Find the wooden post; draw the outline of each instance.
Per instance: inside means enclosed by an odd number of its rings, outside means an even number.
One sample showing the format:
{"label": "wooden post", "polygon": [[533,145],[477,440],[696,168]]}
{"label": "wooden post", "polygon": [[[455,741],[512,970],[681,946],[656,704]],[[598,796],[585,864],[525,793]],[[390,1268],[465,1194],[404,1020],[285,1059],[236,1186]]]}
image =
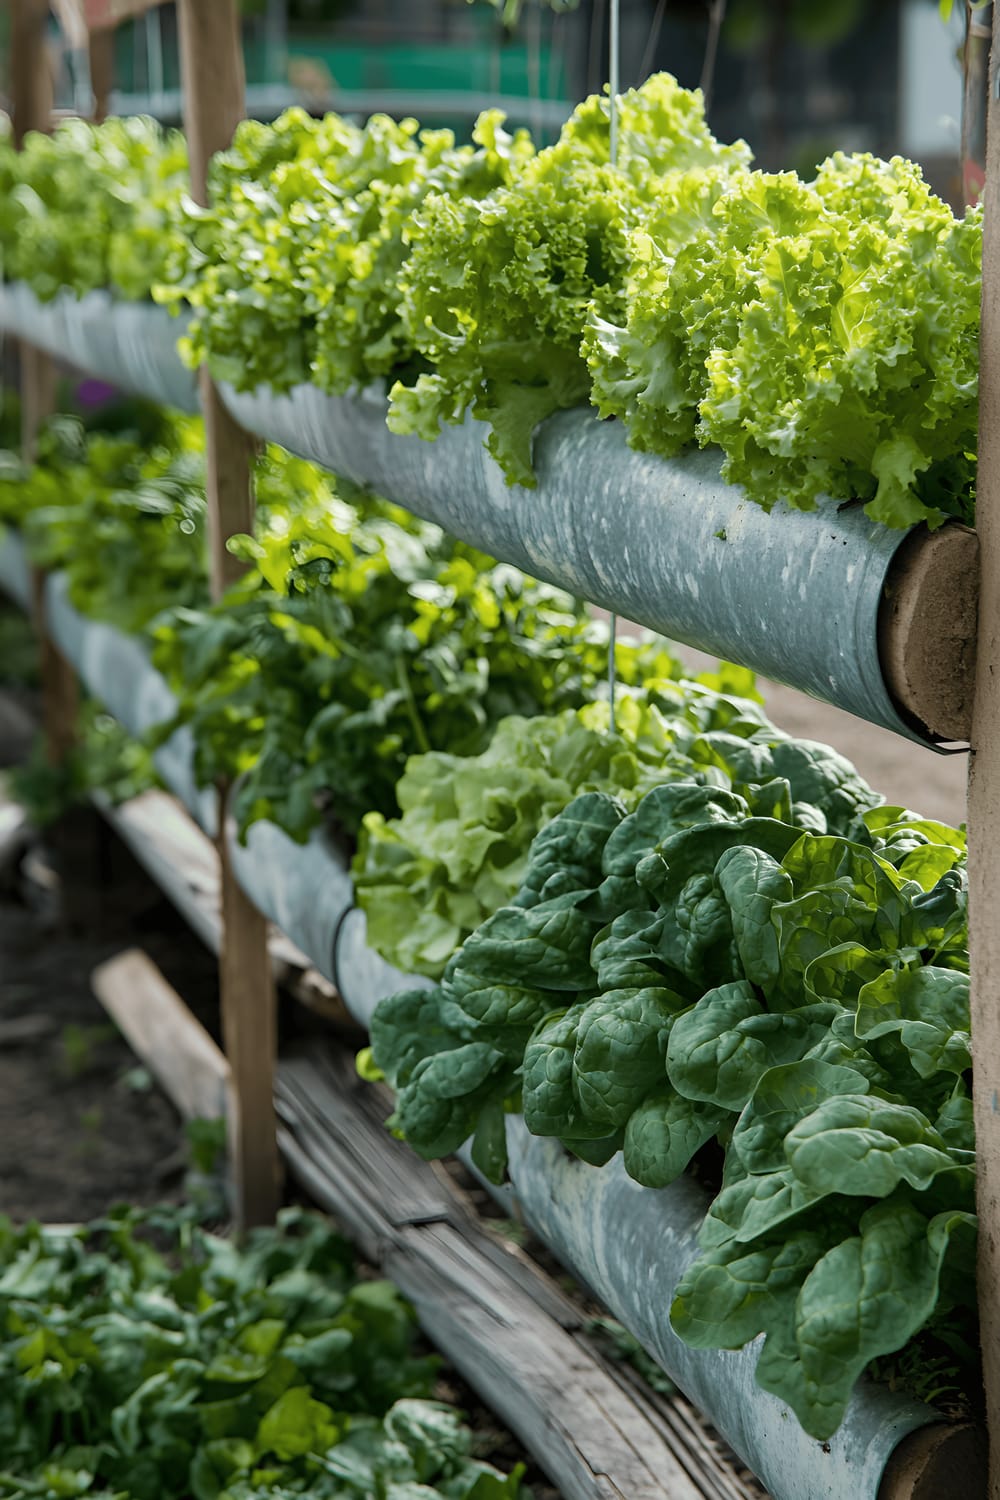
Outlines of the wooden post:
{"label": "wooden post", "polygon": [[179,0],[178,17],[184,104],[184,123],[189,149],[192,197],[199,203],[207,203],[207,167],[212,154],[229,147],[234,133],[245,112],[245,82],[239,12],[234,0]]}
{"label": "wooden post", "polygon": [[109,112],[110,97],[114,84],[114,65],[115,55],[114,32],[111,28],[90,32],[88,45],[92,103],[92,117],[95,123],[103,123]]}
{"label": "wooden post", "polygon": [[201,402],[205,425],[210,577],[213,597],[218,598],[245,570],[245,565],[227,549],[227,539],[234,534],[250,533],[253,527],[254,505],[252,486],[252,470],[255,442],[233,419],[221,401],[207,370],[203,368],[199,376]]}
{"label": "wooden post", "polygon": [[[14,109],[13,124],[15,142],[20,149],[28,132],[47,131],[51,128],[52,86],[46,44],[48,0],[13,0],[11,15],[11,78]],[[48,760],[60,765],[73,745],[78,705],[78,688],[72,671],[47,634],[44,615],[44,574],[33,570],[33,608],[40,641],[40,669],[43,697],[43,720]],[[54,364],[50,357],[24,340],[19,344],[22,452],[27,460],[34,457],[39,428],[55,409],[56,381]]]}
{"label": "wooden post", "polygon": [[[267,948],[267,923],[245,896],[230,869],[224,833],[220,830],[223,929],[220,973],[223,1037],[232,1072],[233,1106],[228,1132],[237,1224],[242,1228],[271,1221],[280,1203],[280,1180],[273,1095],[276,1042],[276,996]],[[185,121],[191,170],[192,196],[201,203],[207,202],[207,169],[211,154],[227,147],[243,114],[245,89],[239,16],[235,0],[180,0],[178,9]],[[206,370],[201,371],[201,394],[206,429],[207,487],[212,588],[215,598],[240,574],[241,566],[225,547],[229,536],[252,529],[252,441],[227,413]],[[224,824],[225,791],[220,792],[220,824]]]}
{"label": "wooden post", "polygon": [[21,410],[21,445],[24,459],[34,460],[38,433],[43,423],[54,412],[56,403],[56,374],[53,359],[38,348],[22,340],[18,346]]}
{"label": "wooden post", "polygon": [[979,1232],[978,1285],[981,1339],[990,1445],[989,1500],[1000,1500],[1000,919],[996,905],[1000,894],[1000,108],[996,96],[1000,58],[1000,7],[994,6],[984,228],[977,522],[981,551],[979,622],[969,786],[971,1001],[975,1086],[974,1095],[977,1148]]}
{"label": "wooden post", "polygon": [[[12,0],[10,19],[11,64],[10,68],[14,143],[20,150],[27,134],[34,131],[48,131],[51,127],[52,103],[52,83],[46,44],[48,0]],[[39,426],[54,411],[55,379],[52,361],[32,346],[21,342],[20,347],[22,416],[21,425],[22,447],[27,457],[32,456]]]}
{"label": "wooden post", "polygon": [[19,149],[28,131],[50,129],[52,109],[52,81],[46,45],[46,34],[48,18],[48,0],[11,0],[10,30],[11,92],[13,107],[13,133],[15,146]]}

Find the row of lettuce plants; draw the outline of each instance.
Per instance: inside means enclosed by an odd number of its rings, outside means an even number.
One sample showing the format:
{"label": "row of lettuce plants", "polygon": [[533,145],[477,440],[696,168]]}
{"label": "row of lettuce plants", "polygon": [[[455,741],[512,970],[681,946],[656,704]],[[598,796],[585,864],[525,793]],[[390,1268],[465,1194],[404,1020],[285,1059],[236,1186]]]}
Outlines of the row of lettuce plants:
{"label": "row of lettuce plants", "polygon": [[247,121],[211,167],[210,207],[198,208],[184,195],[183,142],[146,121],[69,122],[20,153],[0,145],[0,252],[7,277],[24,280],[42,298],[99,287],[194,309],[185,355],[241,389],[267,386],[280,393],[306,381],[337,395],[383,380],[389,388],[389,426],[430,439],[470,411],[489,426],[488,445],[511,481],[532,485],[531,435],[546,415],[587,401],[624,422],[633,446],[669,457],[694,442],[720,445],[726,476],[768,509],[779,499],[808,510],[823,496],[864,502],[872,518],[894,527],[973,515],[982,215],[954,216],[909,161],[835,152],[811,178],[753,171],[747,145],[717,143],[704,120],[701,98],[661,73],[619,99],[618,161],[609,165],[609,100],[594,95],[576,109],[553,146],[537,151],[525,132],[507,133],[496,110],[482,115],[467,146],[446,132],[376,115],[363,126],[291,109],[271,125]]}

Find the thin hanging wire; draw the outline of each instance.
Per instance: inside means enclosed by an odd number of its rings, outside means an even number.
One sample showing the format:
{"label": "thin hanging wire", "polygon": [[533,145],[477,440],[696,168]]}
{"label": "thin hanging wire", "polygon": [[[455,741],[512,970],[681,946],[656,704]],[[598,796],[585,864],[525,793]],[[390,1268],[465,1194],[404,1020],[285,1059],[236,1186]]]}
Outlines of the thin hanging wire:
{"label": "thin hanging wire", "polygon": [[707,112],[710,105],[721,30],[726,14],[727,0],[709,0],[709,27],[700,85],[704,100],[704,107]]}
{"label": "thin hanging wire", "polygon": [[[610,129],[609,144],[610,166],[616,168],[618,160],[618,97],[620,90],[620,0],[610,0],[609,19],[609,123]],[[616,708],[616,666],[617,616],[613,611],[610,616],[608,674],[610,709],[610,729],[612,734],[617,733]]]}
{"label": "thin hanging wire", "polygon": [[659,0],[652,20],[639,72],[639,83],[644,82],[651,72],[656,53],[665,12],[666,8],[666,0]]}

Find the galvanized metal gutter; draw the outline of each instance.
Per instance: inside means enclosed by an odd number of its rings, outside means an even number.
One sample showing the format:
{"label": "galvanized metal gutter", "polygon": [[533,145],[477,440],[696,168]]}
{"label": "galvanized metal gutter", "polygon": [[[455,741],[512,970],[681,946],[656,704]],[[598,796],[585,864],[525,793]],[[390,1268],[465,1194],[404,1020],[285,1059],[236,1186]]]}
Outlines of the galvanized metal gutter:
{"label": "galvanized metal gutter", "polygon": [[[221,392],[232,414],[246,429],[384,494],[494,555],[679,641],[728,657],[925,745],[965,736],[974,608],[959,612],[947,630],[928,628],[929,648],[911,649],[909,621],[942,612],[911,589],[900,613],[896,555],[907,537],[920,539],[921,530],[896,532],[867,521],[860,506],[829,503],[806,515],[779,504],[769,516],[721,478],[718,450],[691,452],[669,461],[629,450],[621,423],[600,421],[590,408],[564,412],[545,422],[534,439],[538,488],[509,487],[484,446],[486,427],[470,418],[459,428],[446,428],[435,443],[391,434],[385,426],[385,394],[376,388],[348,397],[333,398],[308,385],[280,397],[265,389],[243,395],[223,386]],[[102,292],[40,303],[23,284],[0,285],[0,327],[122,386],[187,411],[198,409],[196,382],[175,351],[186,322],[151,304],[124,303]],[[962,552],[954,567],[974,596],[975,584]],[[931,586],[942,572],[939,549],[931,566]]]}
{"label": "galvanized metal gutter", "polygon": [[0,527],[0,589],[10,597],[24,612],[30,613],[32,606],[31,569],[21,537],[11,528]]}
{"label": "galvanized metal gutter", "polygon": [[[139,739],[155,726],[167,722],[177,710],[177,700],[162,675],[153,667],[140,640],[103,623],[83,617],[69,601],[66,575],[55,573],[46,580],[45,605],[47,626],[53,640],[87,687],[128,731]],[[194,737],[189,727],[183,726],[152,756],[159,774],[203,829],[213,837],[217,822],[217,797],[213,788],[198,788],[194,774]]]}
{"label": "galvanized metal gutter", "polygon": [[104,291],[93,291],[80,298],[65,290],[49,302],[41,302],[26,285],[0,282],[0,328],[100,379],[170,407],[192,413],[200,410],[196,375],[181,363],[176,346],[187,326],[189,315],[174,316],[152,303],[123,301]]}
{"label": "galvanized metal gutter", "polygon": [[[569,1157],[557,1143],[528,1135],[519,1117],[508,1120],[511,1189],[517,1209],[551,1251],[603,1300],[760,1476],[776,1500],[878,1500],[883,1471],[898,1444],[912,1431],[939,1420],[931,1409],[864,1382],[857,1388],[842,1427],[827,1446],[806,1437],[790,1410],[754,1385],[755,1345],[739,1352],[691,1351],[669,1328],[669,1296],[697,1250],[697,1232],[709,1200],[704,1190],[687,1177],[660,1191],[641,1188],[625,1175],[619,1158],[599,1171]],[[232,826],[226,832],[238,881],[254,904],[280,927],[338,987],[349,1011],[365,1027],[379,999],[400,988],[427,983],[396,971],[366,946],[364,914],[352,907],[352,888],[345,858],[319,833],[302,847],[271,823],[252,826],[246,847],[238,846]],[[47,604],[52,635],[90,688],[136,734],[168,715],[174,698],[138,643],[111,627],[81,617],[67,600],[65,580],[56,575],[48,581]],[[191,741],[181,734],[169,741],[160,767],[165,779],[193,811],[207,794],[192,790]],[[22,596],[27,572],[15,537],[0,541],[0,581]],[[210,831],[203,807],[198,819]]]}
{"label": "galvanized metal gutter", "polygon": [[435,442],[393,435],[385,426],[385,401],[378,392],[334,399],[306,385],[283,397],[262,390],[243,395],[222,386],[223,399],[243,426],[403,504],[491,554],[665,635],[746,665],[922,744],[928,738],[899,714],[886,689],[879,660],[878,623],[882,591],[893,557],[906,535],[868,521],[860,506],[828,503],[807,514],[778,505],[770,515],[721,478],[718,450],[692,451],[669,461],[629,449],[621,423],[601,421],[589,408],[558,413],[541,426],[533,445],[538,488],[510,487],[484,446],[486,426],[472,419],[443,431]]}

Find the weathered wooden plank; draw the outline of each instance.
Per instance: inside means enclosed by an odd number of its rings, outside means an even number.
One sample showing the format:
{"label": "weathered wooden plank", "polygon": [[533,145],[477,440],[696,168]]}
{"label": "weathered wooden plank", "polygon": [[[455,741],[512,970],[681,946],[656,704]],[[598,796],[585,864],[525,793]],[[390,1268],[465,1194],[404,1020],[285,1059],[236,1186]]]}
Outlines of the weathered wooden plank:
{"label": "weathered wooden plank", "polygon": [[229,1112],[230,1068],[224,1054],[148,956],[139,949],[129,949],[94,969],[91,978],[93,991],[138,1056],[151,1071],[185,1118],[225,1118]]}
{"label": "weathered wooden plank", "polygon": [[748,1472],[735,1467],[738,1461],[701,1413],[676,1389],[668,1396],[653,1390],[638,1372],[625,1363],[617,1363],[614,1367],[616,1378],[625,1388],[628,1398],[645,1414],[688,1470],[715,1500],[768,1500],[766,1491]]}
{"label": "weathered wooden plank", "polygon": [[280,1061],[277,1082],[282,1148],[292,1172],[413,1300],[424,1327],[449,1359],[538,1459],[568,1500],[744,1500],[751,1493],[730,1476],[708,1445],[671,1446],[666,1429],[632,1400],[621,1377],[601,1359],[583,1335],[583,1316],[544,1273],[520,1253],[499,1244],[469,1211],[453,1184],[385,1131],[386,1096],[357,1080],[351,1059],[327,1051],[324,1059],[294,1055]]}
{"label": "weathered wooden plank", "polygon": [[[273,1071],[276,1048],[276,993],[267,950],[267,922],[245,895],[232,871],[225,831],[226,789],[220,789],[219,841],[222,929],[220,956],[220,988],[224,1039],[233,1074],[233,1109],[228,1133],[237,1223],[242,1227],[272,1221],[279,1205],[280,1166],[275,1134]],[[197,202],[207,202],[207,173],[211,155],[227,147],[245,108],[245,84],[239,12],[236,0],[180,0],[178,9],[185,126],[188,142],[192,195]],[[211,584],[216,599],[243,569],[226,546],[231,535],[252,530],[253,504],[251,476],[252,442],[222,406],[207,370],[201,370],[200,381],[206,436],[206,486]]]}
{"label": "weathered wooden plank", "polygon": [[149,791],[116,806],[99,794],[95,800],[104,817],[204,944],[217,954],[221,944],[221,917],[219,907],[219,876],[218,857],[212,844],[172,797],[160,791]]}

